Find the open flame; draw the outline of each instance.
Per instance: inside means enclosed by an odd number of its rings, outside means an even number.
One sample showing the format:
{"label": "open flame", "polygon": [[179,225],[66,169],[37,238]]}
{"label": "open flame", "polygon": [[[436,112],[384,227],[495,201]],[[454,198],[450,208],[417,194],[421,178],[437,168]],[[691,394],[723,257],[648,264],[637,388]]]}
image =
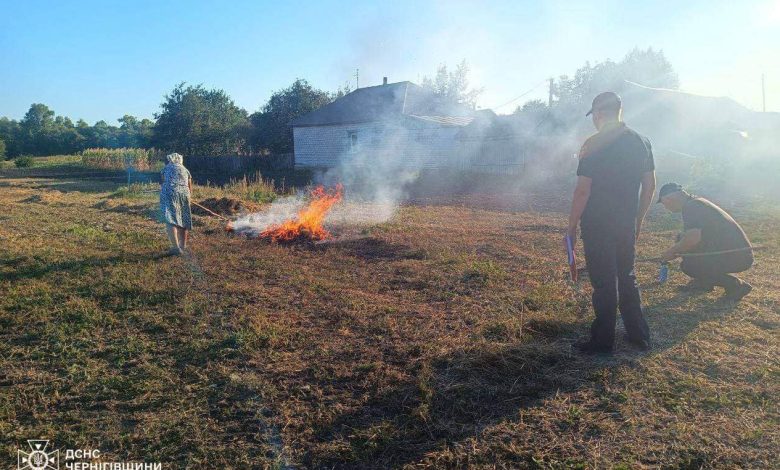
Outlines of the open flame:
{"label": "open flame", "polygon": [[309,240],[316,241],[326,239],[331,235],[323,227],[324,220],[333,205],[341,201],[342,197],[343,186],[339,184],[331,191],[327,191],[322,185],[313,189],[310,194],[311,199],[307,206],[300,210],[296,218],[288,220],[279,225],[271,226],[259,234],[258,238],[278,243],[285,243],[303,240]]}

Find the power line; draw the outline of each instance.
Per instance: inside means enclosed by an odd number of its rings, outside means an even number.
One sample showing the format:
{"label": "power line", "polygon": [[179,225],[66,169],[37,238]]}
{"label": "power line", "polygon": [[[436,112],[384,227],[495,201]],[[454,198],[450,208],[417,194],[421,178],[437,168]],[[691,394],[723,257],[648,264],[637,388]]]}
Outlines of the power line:
{"label": "power line", "polygon": [[535,85],[530,89],[514,98],[500,105],[494,107],[491,109],[497,109],[512,103],[527,95],[538,88],[540,86],[548,82],[548,79],[545,79]]}

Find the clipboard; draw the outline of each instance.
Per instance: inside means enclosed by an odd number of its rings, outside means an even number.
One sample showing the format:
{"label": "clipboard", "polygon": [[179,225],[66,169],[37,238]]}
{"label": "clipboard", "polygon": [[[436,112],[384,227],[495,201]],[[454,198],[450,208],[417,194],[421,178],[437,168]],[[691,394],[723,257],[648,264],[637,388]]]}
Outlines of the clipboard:
{"label": "clipboard", "polygon": [[565,234],[565,242],[567,254],[567,259],[569,267],[570,280],[576,283],[578,279],[578,275],[576,263],[576,258],[573,241],[569,234]]}

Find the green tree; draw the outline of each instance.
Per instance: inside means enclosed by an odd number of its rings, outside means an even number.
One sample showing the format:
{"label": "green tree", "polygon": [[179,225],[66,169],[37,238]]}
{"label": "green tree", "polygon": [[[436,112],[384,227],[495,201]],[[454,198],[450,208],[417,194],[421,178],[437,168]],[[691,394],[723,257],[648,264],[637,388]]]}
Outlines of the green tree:
{"label": "green tree", "polygon": [[80,119],[76,122],[75,129],[81,138],[79,147],[79,151],[88,148],[103,147],[104,142],[98,138],[98,130],[96,130],[94,126],[90,126],[87,122],[82,119]]}
{"label": "green tree", "polygon": [[274,92],[262,109],[249,117],[253,127],[250,143],[252,151],[256,153],[289,153],[293,151],[293,136],[290,124],[293,119],[317,109],[329,103],[336,97],[348,93],[348,87],[333,94],[314,88],[304,79],[298,79],[287,88]]}
{"label": "green tree", "polygon": [[473,89],[469,89],[469,85],[468,76],[470,69],[466,61],[464,59],[453,71],[449,71],[446,64],[440,65],[434,78],[424,77],[422,81],[422,86],[430,90],[445,101],[455,103],[466,105],[473,109],[476,107],[476,100],[483,91],[483,88]]}
{"label": "green tree", "polygon": [[625,89],[626,80],[653,87],[675,89],[679,88],[679,79],[671,64],[666,58],[662,51],[656,51],[651,48],[644,50],[636,48],[631,51],[619,62],[608,60],[594,64],[587,63],[576,71],[573,77],[561,76],[554,87],[554,93],[559,104],[566,106],[581,106],[589,103],[596,94],[605,91],[614,91],[619,93]]}
{"label": "green tree", "polygon": [[55,115],[54,111],[42,104],[33,104],[20,122],[0,117],[0,138],[6,143],[6,153],[10,158],[24,154],[36,155],[72,154],[90,147],[104,147],[108,148],[127,147],[149,147],[154,123],[148,119],[139,120],[132,116],[127,115],[120,119],[121,127],[112,126],[104,121],[98,121],[93,127],[80,118],[76,124],[68,117]]}
{"label": "green tree", "polygon": [[679,78],[673,67],[661,50],[656,51],[652,47],[645,50],[635,48],[629,52],[619,64],[623,78],[643,85],[658,88],[679,89]]}
{"label": "green tree", "polygon": [[55,112],[50,109],[46,105],[38,103],[32,104],[22,120],[20,124],[25,129],[37,133],[42,132],[49,128],[53,125],[54,121]]}
{"label": "green tree", "polygon": [[187,86],[180,82],[165,99],[161,106],[161,112],[155,115],[156,121],[151,143],[158,148],[182,153],[186,155],[216,155],[240,153],[244,149],[248,127],[247,112],[237,106],[223,90],[207,90],[200,86]]}
{"label": "green tree", "polygon": [[129,115],[125,115],[117,120],[120,124],[119,129],[119,142],[122,147],[139,147],[136,144],[136,137],[138,125],[138,121],[136,117]]}
{"label": "green tree", "polygon": [[4,141],[6,148],[6,155],[11,158],[21,155],[21,149],[19,145],[20,129],[19,122],[3,117],[0,120],[0,138]]}
{"label": "green tree", "polygon": [[152,138],[153,134],[154,126],[154,122],[149,119],[145,118],[138,123],[138,127],[136,129],[136,136],[138,147],[147,148],[151,147]]}
{"label": "green tree", "polygon": [[0,159],[4,159],[6,155],[6,145],[4,141],[5,140],[0,139]]}
{"label": "green tree", "polygon": [[50,110],[46,105],[38,103],[34,103],[27,112],[24,117],[20,122],[20,126],[19,141],[22,153],[33,155],[44,155],[48,154],[52,145],[54,125],[54,111]]}
{"label": "green tree", "polygon": [[116,127],[108,125],[105,121],[101,120],[96,122],[94,126],[92,126],[89,138],[87,139],[88,147],[94,147],[117,148],[119,147],[118,133]]}
{"label": "green tree", "polygon": [[139,121],[136,117],[129,115],[125,115],[118,119],[120,126],[118,132],[118,142],[120,147],[149,148],[151,139],[153,127],[152,121],[145,119]]}
{"label": "green tree", "polygon": [[69,118],[61,116],[56,116],[52,129],[48,138],[48,147],[46,151],[47,154],[71,154],[81,150],[84,139],[78,132],[73,123]]}
{"label": "green tree", "polygon": [[345,82],[344,86],[339,88],[334,92],[330,94],[331,101],[334,101],[341,98],[345,96],[351,92],[351,88],[349,82]]}
{"label": "green tree", "polygon": [[536,115],[546,113],[548,110],[548,106],[545,102],[540,99],[535,99],[527,102],[520,106],[518,106],[514,112],[514,114],[526,113]]}

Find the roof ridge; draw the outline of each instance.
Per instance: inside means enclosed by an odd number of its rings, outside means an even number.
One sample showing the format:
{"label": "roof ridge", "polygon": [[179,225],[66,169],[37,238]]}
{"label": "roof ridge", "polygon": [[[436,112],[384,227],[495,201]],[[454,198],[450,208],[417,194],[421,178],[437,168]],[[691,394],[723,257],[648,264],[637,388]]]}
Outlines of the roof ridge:
{"label": "roof ridge", "polygon": [[396,82],[384,84],[365,86],[361,88],[357,88],[352,92],[356,91],[360,91],[364,90],[377,88],[397,86],[401,85],[408,86],[408,84],[413,83],[405,79],[405,81]]}
{"label": "roof ridge", "polygon": [[361,88],[341,98],[293,120],[291,124],[295,126],[318,125],[359,122],[368,122],[393,117],[409,116],[409,113],[443,115],[437,119],[443,120],[445,115],[460,115],[464,112],[458,108],[451,108],[439,102],[430,91],[410,81],[404,81],[392,84]]}

